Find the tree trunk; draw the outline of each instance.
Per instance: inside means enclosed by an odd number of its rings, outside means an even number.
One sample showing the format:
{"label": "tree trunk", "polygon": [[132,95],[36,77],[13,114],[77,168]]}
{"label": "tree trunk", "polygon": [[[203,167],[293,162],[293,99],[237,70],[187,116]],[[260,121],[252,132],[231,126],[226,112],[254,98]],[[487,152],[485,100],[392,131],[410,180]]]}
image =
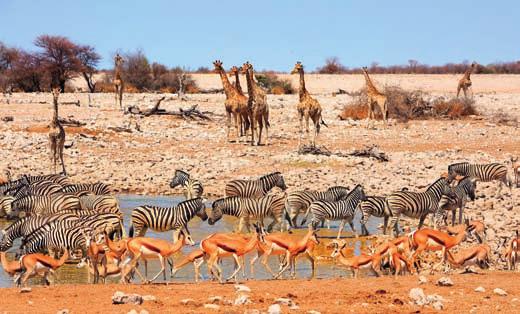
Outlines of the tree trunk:
{"label": "tree trunk", "polygon": [[94,82],[93,84],[92,75],[86,72],[81,73],[83,74],[84,79],[85,79],[90,93],[94,93],[95,91],[96,84]]}

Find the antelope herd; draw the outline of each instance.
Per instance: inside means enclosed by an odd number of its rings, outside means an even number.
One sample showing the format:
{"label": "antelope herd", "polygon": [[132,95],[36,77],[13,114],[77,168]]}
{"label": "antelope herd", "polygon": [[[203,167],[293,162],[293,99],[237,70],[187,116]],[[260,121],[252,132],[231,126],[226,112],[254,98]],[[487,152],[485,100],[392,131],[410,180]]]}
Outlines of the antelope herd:
{"label": "antelope herd", "polygon": [[[296,278],[296,259],[303,256],[311,263],[311,279],[315,277],[316,249],[321,243],[317,228],[326,221],[340,221],[337,238],[324,244],[331,252],[330,257],[353,272],[355,278],[363,268],[379,276],[386,272],[398,275],[423,271],[430,262],[439,261],[430,267],[432,272],[444,264],[444,270],[472,265],[485,268],[504,260],[507,269],[514,270],[518,261],[520,238],[517,231],[511,239],[505,239],[494,253],[487,242],[485,226],[482,221],[471,220],[463,212],[464,203],[475,199],[476,182],[499,181],[501,185],[512,187],[513,182],[507,175],[507,167],[499,163],[483,164],[458,163],[449,165],[448,171],[423,192],[415,192],[405,188],[385,196],[367,196],[361,184],[353,188],[334,186],[323,192],[306,190],[288,192],[283,175],[278,171],[256,179],[228,181],[225,190],[226,196],[212,202],[211,209],[207,210],[201,181],[193,178],[186,171],[177,170],[170,183],[171,188],[181,187],[186,199],[175,207],[139,206],[132,210],[130,231],[127,238],[118,201],[111,193],[110,187],[102,183],[88,184],[75,184],[63,175],[22,176],[15,180],[11,177],[0,185],[0,215],[15,221],[4,230],[0,245],[2,268],[18,285],[25,285],[30,277],[41,276],[47,284],[51,275],[69,259],[79,261],[77,268],[87,267],[89,282],[97,283],[111,277],[119,277],[121,282],[131,282],[137,274],[142,283],[154,281],[162,274],[166,281],[168,264],[172,277],[185,265],[194,264],[195,282],[202,277],[200,266],[206,261],[209,277],[224,283],[223,260],[231,258],[236,266],[226,280],[238,281],[240,272],[247,279],[245,261],[250,255],[250,276],[255,277],[255,264],[259,261],[272,278],[281,278],[287,270],[292,278]],[[357,210],[361,212],[362,234],[368,235],[366,224],[370,216],[385,217],[384,234],[389,220],[396,237],[392,239],[385,235],[378,235],[371,239],[370,250],[353,257],[349,250],[353,249],[346,240],[340,237],[346,222],[357,236],[353,221]],[[188,228],[188,223],[195,217],[212,225],[217,224],[225,214],[239,219],[237,233],[214,233],[199,240],[199,248],[192,251],[178,263],[173,263],[173,256],[187,246],[193,246],[195,242]],[[405,229],[405,235],[398,236],[401,228],[397,222],[400,215],[419,219],[418,229],[412,231]],[[173,241],[145,236],[147,228],[160,232],[173,231]],[[9,261],[6,254],[18,237],[22,239],[15,261]],[[148,262],[158,259],[161,269],[148,280]],[[293,233],[300,215],[302,224],[309,220],[306,233]],[[269,264],[269,256],[278,256],[278,270],[273,270]],[[433,228],[421,227],[428,215]],[[472,245],[464,244],[469,238],[479,243]],[[455,224],[456,209],[459,209],[459,224]],[[452,224],[447,224],[448,213],[452,213]],[[252,233],[242,235],[243,226]],[[264,221],[268,219],[273,222],[264,228]],[[140,264],[144,265],[144,274],[138,269]],[[493,254],[499,254],[497,261],[492,258]],[[515,175],[518,168],[513,160]]]}

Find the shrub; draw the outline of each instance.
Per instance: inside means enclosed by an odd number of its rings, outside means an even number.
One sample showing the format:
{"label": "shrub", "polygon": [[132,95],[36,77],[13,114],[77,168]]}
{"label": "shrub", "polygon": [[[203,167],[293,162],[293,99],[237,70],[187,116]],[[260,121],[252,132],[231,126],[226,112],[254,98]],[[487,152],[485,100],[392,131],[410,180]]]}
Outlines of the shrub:
{"label": "shrub", "polygon": [[259,74],[255,75],[259,85],[264,88],[267,89],[268,93],[273,94],[293,94],[294,90],[291,83],[288,79],[279,79],[278,76],[273,73],[266,73],[264,74]]}
{"label": "shrub", "polygon": [[317,72],[321,74],[340,74],[345,73],[347,72],[347,68],[340,62],[339,58],[335,57],[331,57],[326,59],[325,64],[324,66],[317,68]]}

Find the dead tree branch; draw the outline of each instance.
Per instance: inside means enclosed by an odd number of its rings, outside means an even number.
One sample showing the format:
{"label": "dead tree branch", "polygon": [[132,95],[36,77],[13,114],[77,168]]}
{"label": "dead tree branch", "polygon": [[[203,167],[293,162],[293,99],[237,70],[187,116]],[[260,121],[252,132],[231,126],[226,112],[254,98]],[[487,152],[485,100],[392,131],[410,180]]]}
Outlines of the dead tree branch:
{"label": "dead tree branch", "polygon": [[378,146],[374,145],[368,146],[363,149],[359,150],[355,150],[349,153],[336,152],[332,152],[322,145],[321,147],[310,145],[305,145],[300,147],[297,154],[306,154],[317,155],[332,156],[347,157],[352,156],[361,157],[365,157],[377,159],[378,161],[385,162],[389,161],[388,157],[385,153],[380,151]]}

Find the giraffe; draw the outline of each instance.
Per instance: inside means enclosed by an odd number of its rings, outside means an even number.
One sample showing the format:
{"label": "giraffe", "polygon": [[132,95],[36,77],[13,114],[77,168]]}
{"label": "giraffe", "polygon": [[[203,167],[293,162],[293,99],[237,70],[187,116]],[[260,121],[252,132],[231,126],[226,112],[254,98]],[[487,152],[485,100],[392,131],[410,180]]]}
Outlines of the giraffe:
{"label": "giraffe", "polygon": [[[474,70],[477,64],[476,62],[473,62],[470,66],[465,72],[464,75],[459,81],[457,89],[457,99],[459,96],[461,88],[462,89],[464,93],[464,95],[467,99],[467,90],[471,88],[472,84],[470,77],[471,74]],[[473,93],[472,91],[472,95],[473,97]]]}
{"label": "giraffe", "polygon": [[312,120],[314,125],[314,132],[312,142],[311,141],[312,146],[316,146],[316,139],[319,133],[321,124],[327,126],[323,120],[322,115],[322,109],[320,103],[310,95],[310,93],[306,90],[304,76],[304,68],[301,62],[297,62],[290,74],[299,74],[299,102],[297,106],[297,110],[299,115],[300,126],[299,147],[301,146],[301,142],[303,134],[303,120],[305,119],[306,124],[306,128],[307,138],[309,135],[309,116]]}
{"label": "giraffe", "polygon": [[225,95],[226,95],[225,107],[227,116],[227,140],[230,141],[230,136],[232,120],[232,116],[235,124],[237,139],[239,139],[243,128],[245,134],[246,128],[249,124],[247,108],[247,97],[244,95],[239,93],[235,87],[230,83],[225,71],[220,60],[213,61],[214,68],[214,72],[219,74],[221,78]]}
{"label": "giraffe", "polygon": [[52,120],[49,126],[49,134],[48,132],[51,160],[53,167],[54,173],[56,173],[56,165],[59,157],[62,167],[62,173],[66,175],[65,165],[63,159],[63,151],[65,139],[65,131],[63,127],[59,121],[58,108],[58,98],[60,94],[61,90],[58,88],[53,88],[52,92],[53,100],[54,112]]}
{"label": "giraffe", "polygon": [[120,109],[123,109],[122,100],[123,96],[124,84],[121,73],[122,69],[121,68],[124,61],[123,57],[118,54],[117,53],[114,59],[115,65],[115,71],[114,78],[113,82],[115,87],[115,102],[117,107],[118,101],[119,103]]}
{"label": "giraffe", "polygon": [[258,86],[254,80],[254,70],[252,64],[245,62],[242,67],[242,71],[246,76],[248,91],[248,106],[250,115],[251,131],[251,145],[255,145],[254,134],[256,131],[256,123],[258,123],[259,131],[257,145],[261,145],[262,132],[265,124],[266,136],[266,145],[270,144],[269,143],[268,128],[270,127],[269,120],[269,108],[265,91],[259,86]]}
{"label": "giraffe", "polygon": [[240,94],[244,95],[243,91],[240,84],[239,75],[239,68],[236,66],[232,66],[234,67],[231,67],[229,76],[232,77],[234,76],[235,77],[235,81],[234,86]]}
{"label": "giraffe", "polygon": [[387,123],[388,109],[387,103],[387,99],[386,95],[378,91],[378,90],[373,83],[368,74],[367,67],[363,67],[362,70],[365,78],[367,91],[368,102],[368,106],[367,127],[368,125],[368,121],[375,118],[375,109],[374,104],[378,105],[383,117],[385,124]]}

